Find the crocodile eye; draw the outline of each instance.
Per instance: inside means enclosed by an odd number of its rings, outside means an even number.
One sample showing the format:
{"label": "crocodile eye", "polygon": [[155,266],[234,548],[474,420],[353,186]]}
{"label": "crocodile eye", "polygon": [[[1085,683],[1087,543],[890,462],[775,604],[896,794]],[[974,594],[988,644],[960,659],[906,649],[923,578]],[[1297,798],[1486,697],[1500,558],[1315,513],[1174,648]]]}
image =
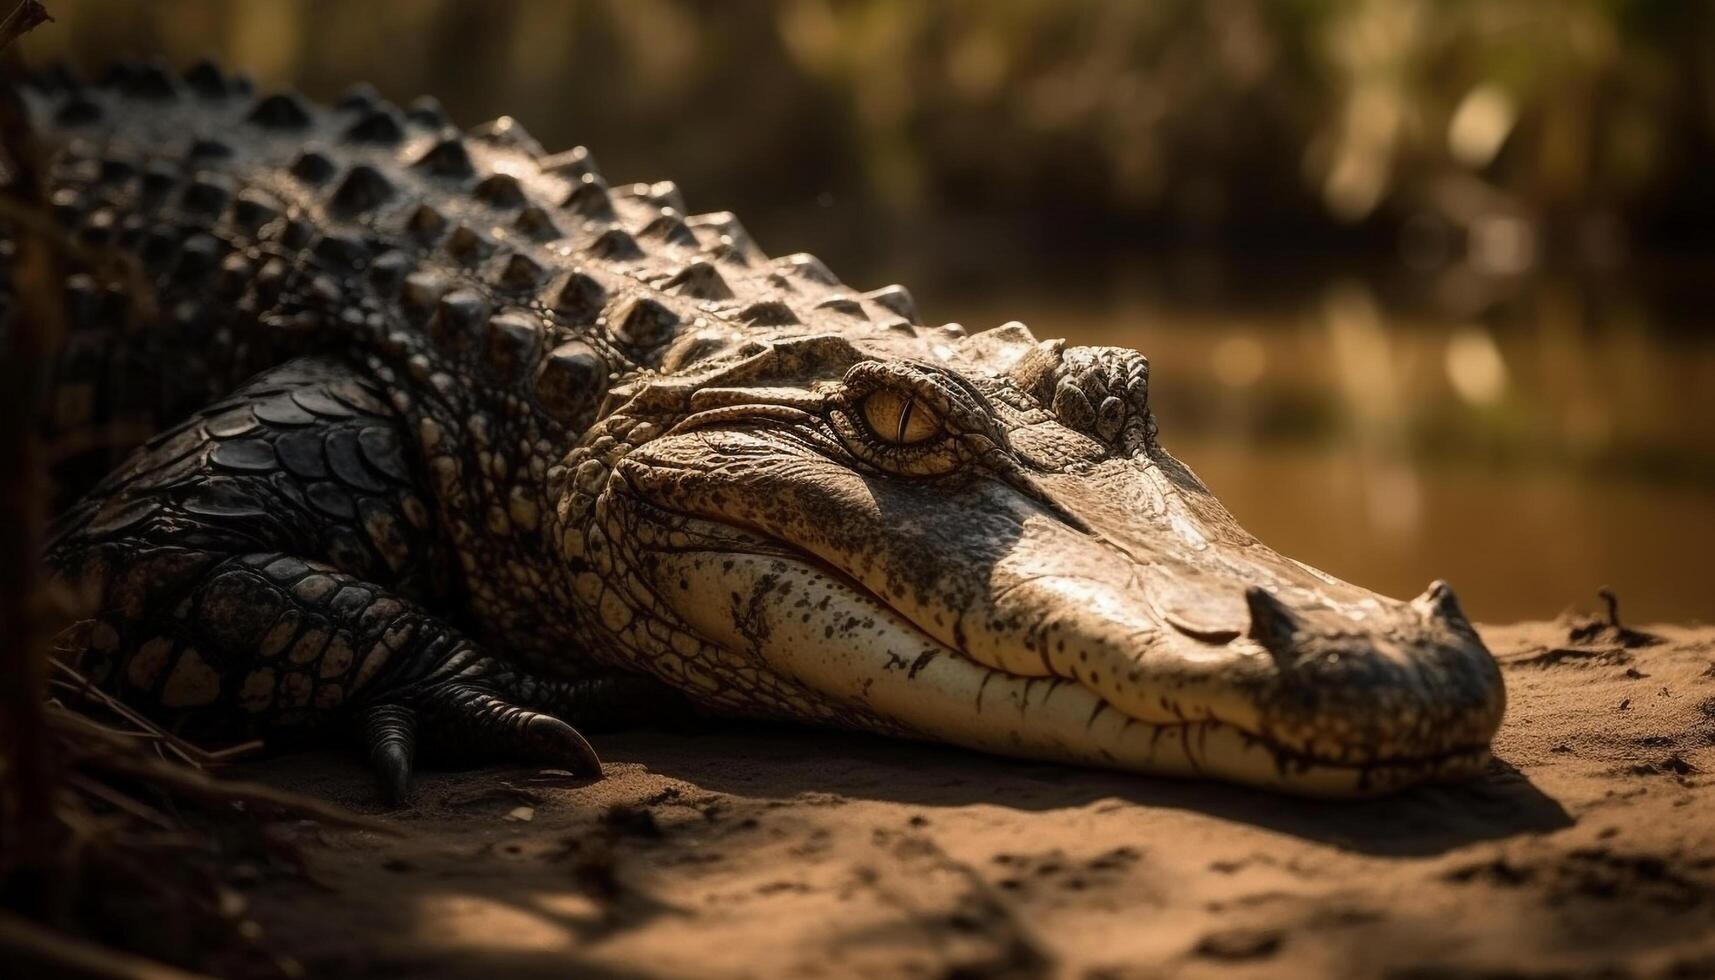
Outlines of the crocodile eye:
{"label": "crocodile eye", "polygon": [[922,406],[914,396],[889,388],[882,388],[864,398],[861,407],[864,420],[876,437],[884,442],[903,447],[925,442],[942,434],[943,426],[933,412]]}
{"label": "crocodile eye", "polygon": [[979,393],[952,374],[907,361],[861,361],[850,368],[838,389],[828,397],[826,418],[847,453],[862,463],[898,476],[931,477],[947,475],[970,465],[986,447],[997,447],[1001,441],[990,411]]}

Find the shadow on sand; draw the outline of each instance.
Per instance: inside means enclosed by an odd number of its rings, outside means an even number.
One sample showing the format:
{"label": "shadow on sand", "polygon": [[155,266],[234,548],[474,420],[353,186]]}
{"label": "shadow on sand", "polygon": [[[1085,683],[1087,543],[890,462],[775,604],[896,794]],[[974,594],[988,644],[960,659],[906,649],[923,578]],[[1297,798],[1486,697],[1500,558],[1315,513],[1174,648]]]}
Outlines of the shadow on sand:
{"label": "shadow on sand", "polygon": [[1483,778],[1459,784],[1420,787],[1375,800],[1335,801],[1304,799],[1217,783],[1175,780],[1000,758],[943,746],[794,728],[750,725],[717,728],[695,734],[640,732],[602,738],[604,757],[611,762],[630,762],[711,791],[740,796],[789,799],[805,793],[936,807],[989,804],[1031,811],[1078,807],[1106,799],[1148,810],[1172,810],[1199,813],[1365,854],[1385,856],[1431,856],[1475,842],[1558,830],[1574,823],[1567,811],[1513,767],[1497,759]]}

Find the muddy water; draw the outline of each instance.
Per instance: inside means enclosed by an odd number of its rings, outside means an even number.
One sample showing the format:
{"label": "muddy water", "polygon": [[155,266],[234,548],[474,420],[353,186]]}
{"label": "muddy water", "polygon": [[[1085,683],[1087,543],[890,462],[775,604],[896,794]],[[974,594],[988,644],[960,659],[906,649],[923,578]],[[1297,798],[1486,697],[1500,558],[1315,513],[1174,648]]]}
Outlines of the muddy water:
{"label": "muddy water", "polygon": [[1638,302],[1592,306],[1573,289],[1543,285],[1497,312],[1457,316],[1391,301],[1354,279],[1326,279],[1244,306],[1119,293],[1064,292],[1085,298],[1071,306],[1039,296],[935,297],[929,312],[963,320],[971,330],[1022,318],[1038,336],[1139,347],[1152,358],[1152,394],[1166,447],[1191,465],[1250,530],[1280,551],[1387,594],[1413,596],[1436,577],[1452,581],[1471,616],[1490,621],[1550,617],[1571,605],[1594,607],[1596,588],[1611,585],[1621,597],[1623,615],[1634,620],[1715,620],[1715,331],[1692,315],[1675,317]]}

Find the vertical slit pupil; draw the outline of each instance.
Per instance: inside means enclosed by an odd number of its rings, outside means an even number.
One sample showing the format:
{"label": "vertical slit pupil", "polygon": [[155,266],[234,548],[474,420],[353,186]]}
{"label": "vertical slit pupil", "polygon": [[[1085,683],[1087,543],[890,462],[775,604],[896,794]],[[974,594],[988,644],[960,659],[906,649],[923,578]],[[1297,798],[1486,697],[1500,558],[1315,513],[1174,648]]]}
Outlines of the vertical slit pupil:
{"label": "vertical slit pupil", "polygon": [[914,408],[915,398],[906,398],[900,413],[897,430],[896,442],[903,445],[906,441],[907,432]]}

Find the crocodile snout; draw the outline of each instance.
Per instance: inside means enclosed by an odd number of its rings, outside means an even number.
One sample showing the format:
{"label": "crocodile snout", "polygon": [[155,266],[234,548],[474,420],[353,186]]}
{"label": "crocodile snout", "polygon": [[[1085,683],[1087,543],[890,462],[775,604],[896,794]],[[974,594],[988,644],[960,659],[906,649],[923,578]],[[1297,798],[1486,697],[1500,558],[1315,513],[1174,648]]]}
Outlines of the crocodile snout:
{"label": "crocodile snout", "polygon": [[1503,683],[1493,658],[1462,611],[1450,586],[1439,580],[1410,602],[1381,601],[1356,607],[1292,606],[1267,589],[1253,586],[1243,593],[1250,618],[1246,636],[1267,652],[1276,665],[1276,682],[1261,711],[1266,737],[1277,745],[1311,758],[1339,763],[1359,763],[1371,759],[1432,759],[1485,746],[1499,725],[1505,702]]}

